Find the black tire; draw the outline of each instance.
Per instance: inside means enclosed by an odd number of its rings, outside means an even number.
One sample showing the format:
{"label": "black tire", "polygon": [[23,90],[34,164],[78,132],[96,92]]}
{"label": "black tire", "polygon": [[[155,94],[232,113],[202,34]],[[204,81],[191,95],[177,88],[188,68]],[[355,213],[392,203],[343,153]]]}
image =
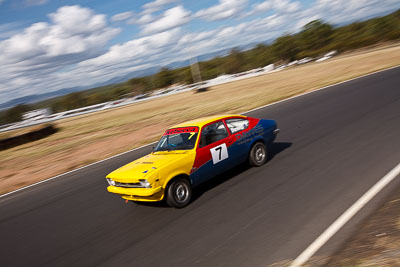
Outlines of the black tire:
{"label": "black tire", "polygon": [[192,196],[192,189],[191,185],[187,179],[183,178],[175,178],[169,185],[167,190],[166,201],[169,206],[176,208],[182,208],[186,206],[190,203]]}
{"label": "black tire", "polygon": [[262,142],[258,142],[254,144],[250,151],[249,156],[249,164],[252,166],[258,167],[263,165],[267,160],[267,150],[265,145]]}

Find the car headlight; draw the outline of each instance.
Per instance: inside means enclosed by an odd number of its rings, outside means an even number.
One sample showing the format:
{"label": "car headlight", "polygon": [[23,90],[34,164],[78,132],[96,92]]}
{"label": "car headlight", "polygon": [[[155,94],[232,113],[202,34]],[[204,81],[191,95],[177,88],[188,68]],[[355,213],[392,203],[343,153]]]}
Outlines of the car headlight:
{"label": "car headlight", "polygon": [[116,185],[115,181],[109,178],[107,178],[107,180],[109,184],[109,185],[114,186]]}
{"label": "car headlight", "polygon": [[144,187],[145,188],[151,188],[151,186],[150,182],[149,182],[145,179],[139,179],[140,185]]}

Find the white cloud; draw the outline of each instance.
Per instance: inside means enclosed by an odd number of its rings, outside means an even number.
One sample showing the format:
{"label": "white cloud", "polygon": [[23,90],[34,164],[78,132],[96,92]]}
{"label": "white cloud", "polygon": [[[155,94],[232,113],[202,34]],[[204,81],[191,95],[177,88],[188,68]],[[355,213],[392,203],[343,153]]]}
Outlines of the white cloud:
{"label": "white cloud", "polygon": [[299,11],[301,7],[301,5],[298,1],[292,2],[288,0],[271,0],[272,4],[274,10],[280,13],[290,13]]}
{"label": "white cloud", "polygon": [[260,2],[253,5],[251,10],[243,15],[243,17],[245,17],[253,15],[258,13],[262,13],[267,11],[272,10],[279,14],[286,13],[293,13],[299,11],[301,8],[301,3],[296,1],[292,2],[289,0],[265,0],[267,1]]}
{"label": "white cloud", "polygon": [[264,12],[270,9],[272,9],[273,6],[272,1],[266,1],[259,3],[255,4],[253,10],[256,12]]}
{"label": "white cloud", "polygon": [[206,40],[210,40],[213,36],[215,36],[218,31],[219,30],[213,30],[204,32],[191,33],[185,34],[178,42],[178,44],[185,44],[198,42]]}
{"label": "white cloud", "polygon": [[60,30],[64,34],[71,35],[88,34],[92,34],[93,32],[100,31],[106,27],[106,19],[105,15],[97,15],[91,10],[87,8],[83,8],[79,6],[64,6],[59,8],[56,13],[51,13],[49,16],[53,22],[55,30]]}
{"label": "white cloud", "polygon": [[139,25],[147,24],[153,22],[159,18],[159,16],[155,16],[150,13],[143,13],[140,15],[133,13],[135,12],[127,11],[129,12],[125,12],[114,15],[111,19],[113,21],[125,21],[126,24],[141,24]]}
{"label": "white cloud", "polygon": [[130,18],[134,15],[134,13],[130,11],[126,12],[125,12],[117,14],[111,17],[111,20],[114,21],[122,21],[126,20]]}
{"label": "white cloud", "polygon": [[181,6],[177,6],[177,7],[172,8],[165,11],[161,18],[147,24],[143,25],[142,34],[152,34],[164,31],[180,26],[189,22],[190,20],[190,12],[186,10]]}
{"label": "white cloud", "polygon": [[144,14],[144,15],[139,18],[140,19],[133,20],[131,21],[132,25],[133,23],[138,24],[147,24],[155,21],[156,19],[157,21],[157,17],[150,14]]}
{"label": "white cloud", "polygon": [[[142,12],[138,15],[131,14],[133,16],[128,17],[126,21],[127,24],[137,24],[141,25],[145,30],[141,33],[150,34],[170,29],[177,26],[170,27],[167,25],[173,25],[176,23],[178,27],[181,25],[179,21],[182,20],[182,24],[187,23],[190,12],[186,10],[181,6],[177,6],[174,8],[167,9],[163,14],[157,13],[159,14],[152,14],[163,9],[168,5],[172,3],[179,1],[177,0],[157,0],[146,4],[142,6]],[[166,23],[166,27],[162,27],[161,23]],[[162,30],[157,30],[160,28]],[[123,14],[128,12],[124,12]],[[152,30],[154,27],[154,31]],[[145,25],[150,24],[152,25]]]}
{"label": "white cloud", "polygon": [[252,21],[241,23],[235,26],[225,27],[209,31],[196,33],[190,33],[183,36],[179,40],[177,45],[180,47],[180,58],[188,59],[196,55],[201,55],[207,53],[237,46],[244,45],[254,42],[266,41],[272,38],[274,38],[281,34],[281,31],[289,31],[292,26],[292,22],[288,16],[271,15],[265,18],[252,20]]}
{"label": "white cloud", "polygon": [[[65,67],[99,55],[103,52],[105,46],[109,40],[119,33],[119,29],[107,27],[105,15],[98,15],[89,9],[78,6],[65,6],[60,8],[56,12],[49,15],[50,22],[41,22],[33,24],[27,28],[21,33],[16,34],[7,39],[0,41],[0,62],[2,62],[2,71],[0,74],[0,94],[8,90],[19,90],[19,94],[24,95],[28,89],[20,86],[27,81],[32,81],[32,89],[36,83],[42,84],[49,78],[49,74],[59,71]],[[54,89],[40,86],[36,88],[38,94],[42,91],[48,91]]]}
{"label": "white cloud", "polygon": [[177,0],[156,0],[152,2],[150,2],[142,6],[143,10],[144,9],[143,13],[146,14],[152,13],[160,10],[165,6],[172,3],[179,1]]}
{"label": "white cloud", "polygon": [[309,22],[316,19],[321,19],[326,22],[333,24],[342,23],[364,19],[371,16],[375,16],[399,8],[400,0],[317,0],[313,6],[308,9],[301,11],[297,17],[297,30]]}
{"label": "white cloud", "polygon": [[102,66],[114,66],[124,62],[130,62],[134,61],[139,62],[142,60],[147,60],[148,56],[154,54],[162,55],[168,54],[168,49],[175,44],[177,38],[181,37],[181,30],[179,28],[132,40],[125,43],[112,46],[108,52],[96,58],[91,59],[81,63],[80,66],[84,66],[92,68],[95,66],[95,68]]}
{"label": "white cloud", "polygon": [[112,46],[107,52],[100,56],[83,61],[67,72],[60,72],[51,74],[52,78],[47,79],[46,83],[54,88],[65,88],[67,83],[68,86],[87,85],[91,85],[97,82],[103,82],[116,76],[125,74],[133,71],[170,63],[178,52],[175,41],[181,38],[182,34],[181,29],[177,28],[172,30],[132,40],[125,43]]}
{"label": "white cloud", "polygon": [[195,15],[195,17],[201,18],[206,20],[209,21],[213,21],[225,19],[237,16],[239,16],[244,9],[246,8],[248,1],[249,0],[219,0],[219,3],[217,5],[210,7],[206,9],[199,10]]}

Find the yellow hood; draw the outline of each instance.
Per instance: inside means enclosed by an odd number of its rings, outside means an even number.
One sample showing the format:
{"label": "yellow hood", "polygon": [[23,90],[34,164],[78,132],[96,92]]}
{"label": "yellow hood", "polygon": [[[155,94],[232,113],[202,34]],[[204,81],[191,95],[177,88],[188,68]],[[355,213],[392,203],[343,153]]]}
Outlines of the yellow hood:
{"label": "yellow hood", "polygon": [[155,177],[153,174],[162,169],[172,165],[181,162],[185,162],[182,160],[194,152],[190,151],[164,151],[162,152],[155,152],[138,159],[128,164],[123,166],[107,175],[107,178],[110,178],[118,182],[130,182],[128,183],[136,182],[140,179],[148,179],[151,177]]}

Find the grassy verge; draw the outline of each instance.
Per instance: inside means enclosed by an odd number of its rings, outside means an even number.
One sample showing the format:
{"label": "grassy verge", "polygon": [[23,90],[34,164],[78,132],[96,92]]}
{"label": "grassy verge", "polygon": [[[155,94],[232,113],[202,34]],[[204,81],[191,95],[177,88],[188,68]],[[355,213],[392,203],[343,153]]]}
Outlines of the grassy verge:
{"label": "grassy verge", "polygon": [[382,207],[375,212],[372,216],[361,225],[354,235],[336,255],[334,255],[327,265],[332,267],[339,266],[355,266],[359,267],[386,266],[400,266],[400,190],[397,190]]}
{"label": "grassy verge", "polygon": [[158,139],[162,133],[168,126],[191,119],[208,115],[226,113],[238,113],[315,89],[400,64],[400,46],[392,46],[386,48],[347,54],[319,63],[312,63],[248,79],[212,87],[209,91],[197,94],[186,92],[115,109],[57,121],[57,126],[60,130],[55,134],[43,139],[0,152],[0,193],[4,193],[58,174],[119,153]]}

